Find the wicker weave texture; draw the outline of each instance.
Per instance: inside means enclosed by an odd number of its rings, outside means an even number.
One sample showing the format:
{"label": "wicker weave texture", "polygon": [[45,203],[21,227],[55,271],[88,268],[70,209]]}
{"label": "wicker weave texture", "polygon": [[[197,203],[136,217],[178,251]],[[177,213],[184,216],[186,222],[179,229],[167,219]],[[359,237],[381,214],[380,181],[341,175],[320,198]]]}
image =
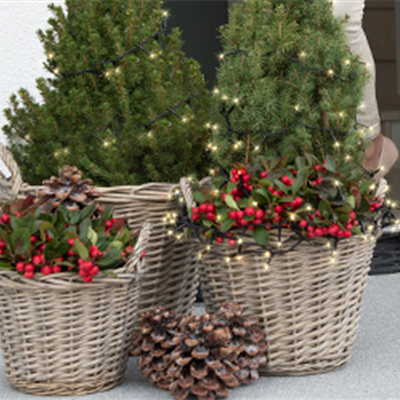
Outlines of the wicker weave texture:
{"label": "wicker weave texture", "polygon": [[39,395],[80,395],[108,390],[120,383],[126,368],[137,311],[140,288],[140,280],[142,265],[141,256],[150,232],[150,226],[146,223],[135,247],[133,255],[124,267],[114,271],[119,278],[113,278],[100,273],[91,284],[85,284],[77,274],[63,273],[46,276],[38,274],[30,281],[14,271],[0,271],[0,337],[3,353],[5,376],[10,383],[23,392]]}
{"label": "wicker weave texture", "polygon": [[[197,262],[193,248],[193,242],[184,239],[179,242],[167,235],[168,228],[163,221],[167,214],[180,213],[180,203],[176,200],[170,200],[171,194],[175,191],[183,190],[179,184],[150,183],[138,186],[97,187],[101,195],[99,202],[113,207],[117,217],[126,218],[131,229],[139,229],[144,222],[152,223],[152,233],[146,247],[146,258],[148,269],[141,282],[142,287],[139,302],[139,314],[146,313],[151,307],[162,306],[168,310],[186,314],[191,312],[197,294],[198,280]],[[0,201],[4,202],[16,198],[24,198],[30,194],[34,194],[39,187],[32,187],[22,181],[19,168],[10,154],[4,146],[0,144],[0,157],[11,172],[11,178],[0,177]],[[135,329],[138,331],[140,323],[138,319]]]}
{"label": "wicker weave texture", "polygon": [[[343,365],[350,357],[360,315],[361,304],[374,247],[376,240],[364,240],[360,236],[340,241],[336,251],[336,256],[332,259],[332,250],[326,246],[326,240],[318,239],[302,243],[294,249],[274,256],[267,268],[264,254],[251,254],[252,251],[260,252],[260,248],[249,235],[243,240],[247,252],[240,261],[234,258],[235,250],[225,242],[214,246],[220,253],[220,257],[205,253],[200,266],[200,277],[204,301],[208,312],[216,312],[220,304],[226,301],[240,304],[244,309],[246,315],[254,315],[258,317],[262,328],[265,332],[268,346],[267,354],[267,363],[259,372],[264,375],[305,375],[335,369]],[[265,250],[287,250],[293,243],[291,234],[283,230],[281,240],[273,232],[269,243]],[[226,261],[225,257],[231,257],[230,263]]]}

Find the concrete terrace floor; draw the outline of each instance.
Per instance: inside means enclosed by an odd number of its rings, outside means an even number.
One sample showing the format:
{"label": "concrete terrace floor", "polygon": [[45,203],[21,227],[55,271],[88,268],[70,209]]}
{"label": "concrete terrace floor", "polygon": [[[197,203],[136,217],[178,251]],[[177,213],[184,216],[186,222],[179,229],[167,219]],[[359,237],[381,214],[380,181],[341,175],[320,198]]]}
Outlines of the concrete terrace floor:
{"label": "concrete terrace floor", "polygon": [[[391,399],[400,398],[400,273],[396,274],[370,276],[365,294],[361,319],[351,359],[345,366],[338,370],[316,375],[297,377],[263,377],[257,381],[230,391],[229,399],[235,400],[250,399]],[[147,380],[141,376],[136,365],[136,359],[131,356],[122,384],[109,391],[90,395],[78,396],[65,396],[64,399],[95,400],[103,400],[107,399],[118,400],[126,399],[139,400],[150,399],[155,400],[172,399],[171,395],[149,384]],[[0,400],[18,400],[49,399],[49,397],[36,396],[24,394],[11,386],[4,377],[2,361],[0,367]],[[202,312],[204,307],[201,303],[197,303],[195,312]],[[189,400],[195,400],[197,397],[190,397]]]}

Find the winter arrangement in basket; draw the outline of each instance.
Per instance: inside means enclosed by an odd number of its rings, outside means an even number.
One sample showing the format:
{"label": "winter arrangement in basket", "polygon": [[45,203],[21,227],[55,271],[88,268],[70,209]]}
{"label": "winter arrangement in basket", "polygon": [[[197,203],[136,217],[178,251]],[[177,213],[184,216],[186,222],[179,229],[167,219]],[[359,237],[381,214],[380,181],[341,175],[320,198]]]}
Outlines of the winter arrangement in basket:
{"label": "winter arrangement in basket", "polygon": [[[100,195],[89,179],[83,179],[76,167],[65,166],[60,172],[65,182],[53,176],[38,194],[3,205],[0,220],[0,334],[6,377],[11,384],[24,392],[42,395],[69,395],[91,393],[109,389],[120,383],[126,367],[137,311],[141,276],[144,271],[145,248],[150,232],[150,224],[145,224],[140,232],[130,230],[123,219],[113,217],[111,208],[99,205],[96,200]],[[65,180],[71,181],[66,191]]]}
{"label": "winter arrangement in basket", "polygon": [[357,123],[356,115],[363,98],[363,88],[369,77],[365,67],[347,47],[340,20],[333,17],[331,3],[323,1],[260,1],[243,1],[230,11],[229,23],[221,28],[223,50],[212,101],[212,120],[208,125],[211,133],[208,148],[216,166],[210,173],[211,177],[194,187],[195,207],[188,199],[189,209],[171,232],[188,226],[203,246],[198,253],[202,292],[207,312],[216,312],[222,302],[236,303],[243,307],[244,315],[257,315],[264,332],[268,348],[267,363],[259,368],[262,374],[309,374],[337,368],[344,364],[350,356],[358,322],[363,294],[376,237],[379,233],[379,221],[384,193],[384,182],[375,182],[371,174],[361,167],[365,145],[365,128]]}
{"label": "winter arrangement in basket", "polygon": [[38,32],[46,55],[44,67],[50,78],[37,78],[37,89],[41,98],[38,102],[26,89],[20,89],[10,100],[11,106],[4,111],[9,124],[3,128],[12,158],[2,149],[0,156],[9,168],[12,175],[11,182],[3,178],[1,195],[21,198],[33,193],[38,185],[51,174],[55,175],[63,165],[75,165],[98,186],[101,203],[112,206],[116,217],[125,218],[131,229],[139,229],[145,221],[151,222],[153,227],[147,248],[148,273],[143,277],[139,308],[141,313],[152,307],[161,305],[167,309],[185,313],[190,312],[197,293],[198,274],[191,242],[184,239],[178,243],[168,236],[163,217],[179,213],[180,205],[174,194],[181,190],[179,180],[181,176],[206,176],[207,164],[204,150],[209,133],[206,127],[209,97],[199,63],[183,54],[179,29],[167,32],[168,12],[162,8],[162,2],[154,0],[143,1],[121,0],[114,2],[87,0],[66,0],[65,6],[49,5],[52,15],[47,28]]}

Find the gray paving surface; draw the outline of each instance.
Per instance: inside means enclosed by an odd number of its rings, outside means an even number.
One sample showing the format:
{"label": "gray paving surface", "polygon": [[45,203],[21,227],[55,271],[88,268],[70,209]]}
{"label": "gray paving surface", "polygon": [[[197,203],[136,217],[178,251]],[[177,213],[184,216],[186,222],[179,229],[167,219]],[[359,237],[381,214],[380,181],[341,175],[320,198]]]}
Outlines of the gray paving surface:
{"label": "gray paving surface", "polygon": [[[317,375],[298,377],[263,377],[258,381],[231,391],[229,399],[233,400],[250,399],[395,399],[400,397],[400,274],[394,274],[369,277],[359,329],[351,359],[344,367],[339,370]],[[122,384],[110,391],[92,395],[64,397],[66,399],[93,400],[103,400],[108,399],[117,400],[128,399],[139,400],[150,399],[155,400],[172,399],[169,393],[160,390],[150,385],[145,378],[142,378],[135,364],[135,359],[131,358]],[[49,399],[49,397],[33,396],[22,393],[12,387],[4,378],[3,367],[1,362],[0,367],[0,400],[10,400]],[[196,312],[202,312],[202,305],[196,305]]]}

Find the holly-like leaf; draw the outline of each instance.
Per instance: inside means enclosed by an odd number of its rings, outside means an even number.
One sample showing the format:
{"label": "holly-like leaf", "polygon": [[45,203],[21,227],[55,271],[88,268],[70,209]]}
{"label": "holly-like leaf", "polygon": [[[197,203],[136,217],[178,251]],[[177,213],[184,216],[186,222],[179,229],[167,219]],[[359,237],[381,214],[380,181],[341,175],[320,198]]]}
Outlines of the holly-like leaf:
{"label": "holly-like leaf", "polygon": [[351,231],[353,233],[358,235],[362,235],[362,231],[356,226],[352,226]]}
{"label": "holly-like leaf", "polygon": [[307,175],[307,168],[300,168],[295,179],[291,189],[293,194],[297,194],[300,189],[303,185],[306,179]]}
{"label": "holly-like leaf", "polygon": [[222,232],[226,232],[231,228],[235,221],[231,219],[226,219],[228,220],[223,221],[220,227],[220,231]]}
{"label": "holly-like leaf", "polygon": [[111,247],[109,251],[103,259],[98,261],[97,264],[101,267],[110,268],[121,261],[121,250]]}
{"label": "holly-like leaf", "polygon": [[269,233],[265,228],[260,226],[256,226],[253,230],[253,237],[256,242],[258,244],[263,246],[267,244],[269,240]]}
{"label": "holly-like leaf", "polygon": [[21,229],[17,229],[11,234],[11,238],[12,246],[15,250],[16,255],[17,254],[22,254],[26,252],[29,248],[31,244],[30,239],[30,233],[28,229],[26,228],[19,228]]}
{"label": "holly-like leaf", "polygon": [[123,243],[121,241],[117,240],[116,240],[112,242],[111,242],[110,246],[114,248],[121,249],[121,251],[123,247]]}
{"label": "holly-like leaf", "polygon": [[80,258],[84,259],[82,260],[87,260],[89,257],[89,253],[87,249],[80,241],[76,240],[74,246],[72,247],[72,251],[75,253],[79,254]]}
{"label": "holly-like leaf", "polygon": [[225,201],[228,207],[235,210],[239,210],[239,209],[235,201],[232,196],[228,194],[225,198]]}
{"label": "holly-like leaf", "polygon": [[55,258],[64,256],[68,251],[70,247],[67,241],[60,241],[54,249],[54,254]]}
{"label": "holly-like leaf", "polygon": [[15,266],[14,266],[2,261],[0,261],[0,269],[3,270],[15,270]]}
{"label": "holly-like leaf", "polygon": [[90,219],[88,218],[84,218],[79,225],[79,234],[82,241],[86,243],[88,240],[88,230],[91,224]]}
{"label": "holly-like leaf", "polygon": [[356,203],[355,197],[351,195],[349,197],[348,195],[347,202],[352,208],[353,209],[355,209]]}
{"label": "holly-like leaf", "polygon": [[334,157],[330,155],[327,155],[326,158],[326,162],[325,166],[328,171],[332,172],[336,172],[336,161]]}
{"label": "holly-like leaf", "polygon": [[91,227],[89,227],[87,232],[87,236],[92,245],[95,245],[97,242],[98,236],[94,229]]}
{"label": "holly-like leaf", "polygon": [[331,206],[329,202],[325,200],[322,200],[319,204],[318,208],[320,212],[324,219],[329,219],[331,215],[332,211],[332,210]]}
{"label": "holly-like leaf", "polygon": [[93,214],[96,208],[96,204],[92,204],[89,206],[87,206],[82,209],[79,213],[79,221],[82,221],[87,218],[90,218]]}
{"label": "holly-like leaf", "polygon": [[194,192],[193,194],[193,198],[197,204],[200,204],[205,202],[205,198],[203,194],[199,192]]}

